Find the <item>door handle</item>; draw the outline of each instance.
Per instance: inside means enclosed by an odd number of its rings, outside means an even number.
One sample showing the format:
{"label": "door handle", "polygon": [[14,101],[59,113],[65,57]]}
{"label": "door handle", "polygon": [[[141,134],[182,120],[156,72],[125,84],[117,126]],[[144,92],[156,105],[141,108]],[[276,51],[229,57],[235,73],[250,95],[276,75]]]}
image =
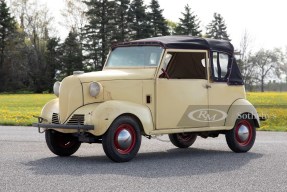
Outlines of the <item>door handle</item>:
{"label": "door handle", "polygon": [[205,86],[206,90],[207,89],[211,88],[211,85],[207,84]]}

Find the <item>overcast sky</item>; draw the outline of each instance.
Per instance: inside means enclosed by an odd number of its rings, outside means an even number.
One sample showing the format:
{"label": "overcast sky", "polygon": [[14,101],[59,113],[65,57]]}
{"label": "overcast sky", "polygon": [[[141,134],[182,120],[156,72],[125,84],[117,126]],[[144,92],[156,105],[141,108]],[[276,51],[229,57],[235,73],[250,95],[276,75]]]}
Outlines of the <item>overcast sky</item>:
{"label": "overcast sky", "polygon": [[[256,50],[261,48],[270,49],[277,47],[281,47],[283,48],[287,46],[287,1],[283,0],[241,0],[239,1],[223,0],[158,0],[161,7],[164,11],[163,13],[165,18],[177,22],[183,11],[186,4],[189,4],[192,10],[198,17],[201,22],[202,30],[205,31],[205,27],[213,18],[213,13],[216,12],[221,14],[225,20],[227,27],[228,34],[229,34],[235,47],[239,47],[240,41],[245,30],[247,30],[252,38],[253,49]],[[41,0],[47,3],[49,8],[55,17],[58,23],[60,19],[60,11],[64,5],[62,0]],[[64,34],[65,29],[60,26],[58,28],[60,34]],[[145,4],[149,4],[150,0],[144,0]]]}
{"label": "overcast sky", "polygon": [[[242,35],[246,29],[249,33],[253,40],[254,48],[255,49],[262,47],[266,48],[281,47],[287,46],[287,21],[286,23],[287,15],[287,1],[281,0],[242,0],[238,1],[224,0],[159,0],[160,5],[164,10],[164,16],[168,19],[175,21],[177,21],[183,11],[186,4],[189,4],[192,10],[198,17],[201,22],[203,29],[212,20],[214,12],[220,13],[224,17],[227,27],[228,32],[233,43],[238,48]],[[149,0],[145,0],[145,2],[149,2]]]}

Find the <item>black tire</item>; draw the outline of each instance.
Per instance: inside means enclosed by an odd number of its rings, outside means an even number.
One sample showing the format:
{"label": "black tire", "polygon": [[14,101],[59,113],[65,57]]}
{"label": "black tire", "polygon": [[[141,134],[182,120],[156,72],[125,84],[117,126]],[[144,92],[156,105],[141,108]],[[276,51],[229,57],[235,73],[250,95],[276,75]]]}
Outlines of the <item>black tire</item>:
{"label": "black tire", "polygon": [[141,132],[140,127],[138,123],[134,118],[127,116],[123,116],[118,118],[111,124],[111,125],[107,131],[103,136],[102,139],[102,143],[105,154],[113,161],[118,162],[125,162],[129,161],[134,158],[137,154],[139,150],[141,143]]}
{"label": "black tire", "polygon": [[63,133],[53,130],[49,130],[45,131],[45,137],[48,148],[55,154],[59,156],[69,156],[75,153],[79,148],[81,144],[76,137],[75,137],[71,134],[67,134]]}
{"label": "black tire", "polygon": [[256,136],[256,128],[252,119],[244,119],[239,118],[236,122],[234,128],[230,130],[225,134],[226,140],[228,145],[231,150],[237,153],[241,153],[246,152],[250,150],[254,144]]}
{"label": "black tire", "polygon": [[178,133],[174,134],[169,134],[169,138],[172,144],[177,147],[180,148],[187,148],[191,146],[195,141],[197,137],[197,134],[193,133]]}

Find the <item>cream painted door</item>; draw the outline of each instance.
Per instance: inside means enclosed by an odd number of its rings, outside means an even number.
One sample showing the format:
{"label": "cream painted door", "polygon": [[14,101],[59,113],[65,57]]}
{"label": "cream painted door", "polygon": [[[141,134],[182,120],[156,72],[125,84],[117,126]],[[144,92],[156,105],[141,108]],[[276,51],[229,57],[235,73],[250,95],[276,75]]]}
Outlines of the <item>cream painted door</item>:
{"label": "cream painted door", "polygon": [[156,101],[156,129],[186,128],[197,127],[204,127],[208,126],[208,121],[204,118],[208,118],[208,90],[207,86],[208,84],[207,80],[203,79],[158,79],[156,85],[157,94]]}
{"label": "cream painted door", "polygon": [[197,127],[207,127],[209,118],[208,113],[208,89],[209,87],[208,80],[209,73],[206,67],[208,67],[208,55],[206,50],[167,50],[160,68],[161,69],[156,80],[156,129],[188,128]]}

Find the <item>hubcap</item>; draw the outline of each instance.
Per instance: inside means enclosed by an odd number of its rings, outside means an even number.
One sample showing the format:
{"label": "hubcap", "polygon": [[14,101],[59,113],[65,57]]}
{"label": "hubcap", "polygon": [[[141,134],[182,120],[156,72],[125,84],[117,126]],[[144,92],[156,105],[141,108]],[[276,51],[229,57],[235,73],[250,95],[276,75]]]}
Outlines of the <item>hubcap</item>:
{"label": "hubcap", "polygon": [[249,145],[252,140],[253,136],[253,128],[249,121],[245,120],[241,120],[237,125],[237,127],[235,129],[235,138],[239,145],[244,146],[245,146]]}
{"label": "hubcap", "polygon": [[248,127],[242,124],[242,126],[241,124],[238,130],[238,136],[241,142],[245,142],[249,137],[249,131]]}
{"label": "hubcap", "polygon": [[131,146],[132,142],[132,137],[129,131],[125,129],[124,129],[120,131],[116,139],[120,149],[122,150],[126,150],[127,149]]}

